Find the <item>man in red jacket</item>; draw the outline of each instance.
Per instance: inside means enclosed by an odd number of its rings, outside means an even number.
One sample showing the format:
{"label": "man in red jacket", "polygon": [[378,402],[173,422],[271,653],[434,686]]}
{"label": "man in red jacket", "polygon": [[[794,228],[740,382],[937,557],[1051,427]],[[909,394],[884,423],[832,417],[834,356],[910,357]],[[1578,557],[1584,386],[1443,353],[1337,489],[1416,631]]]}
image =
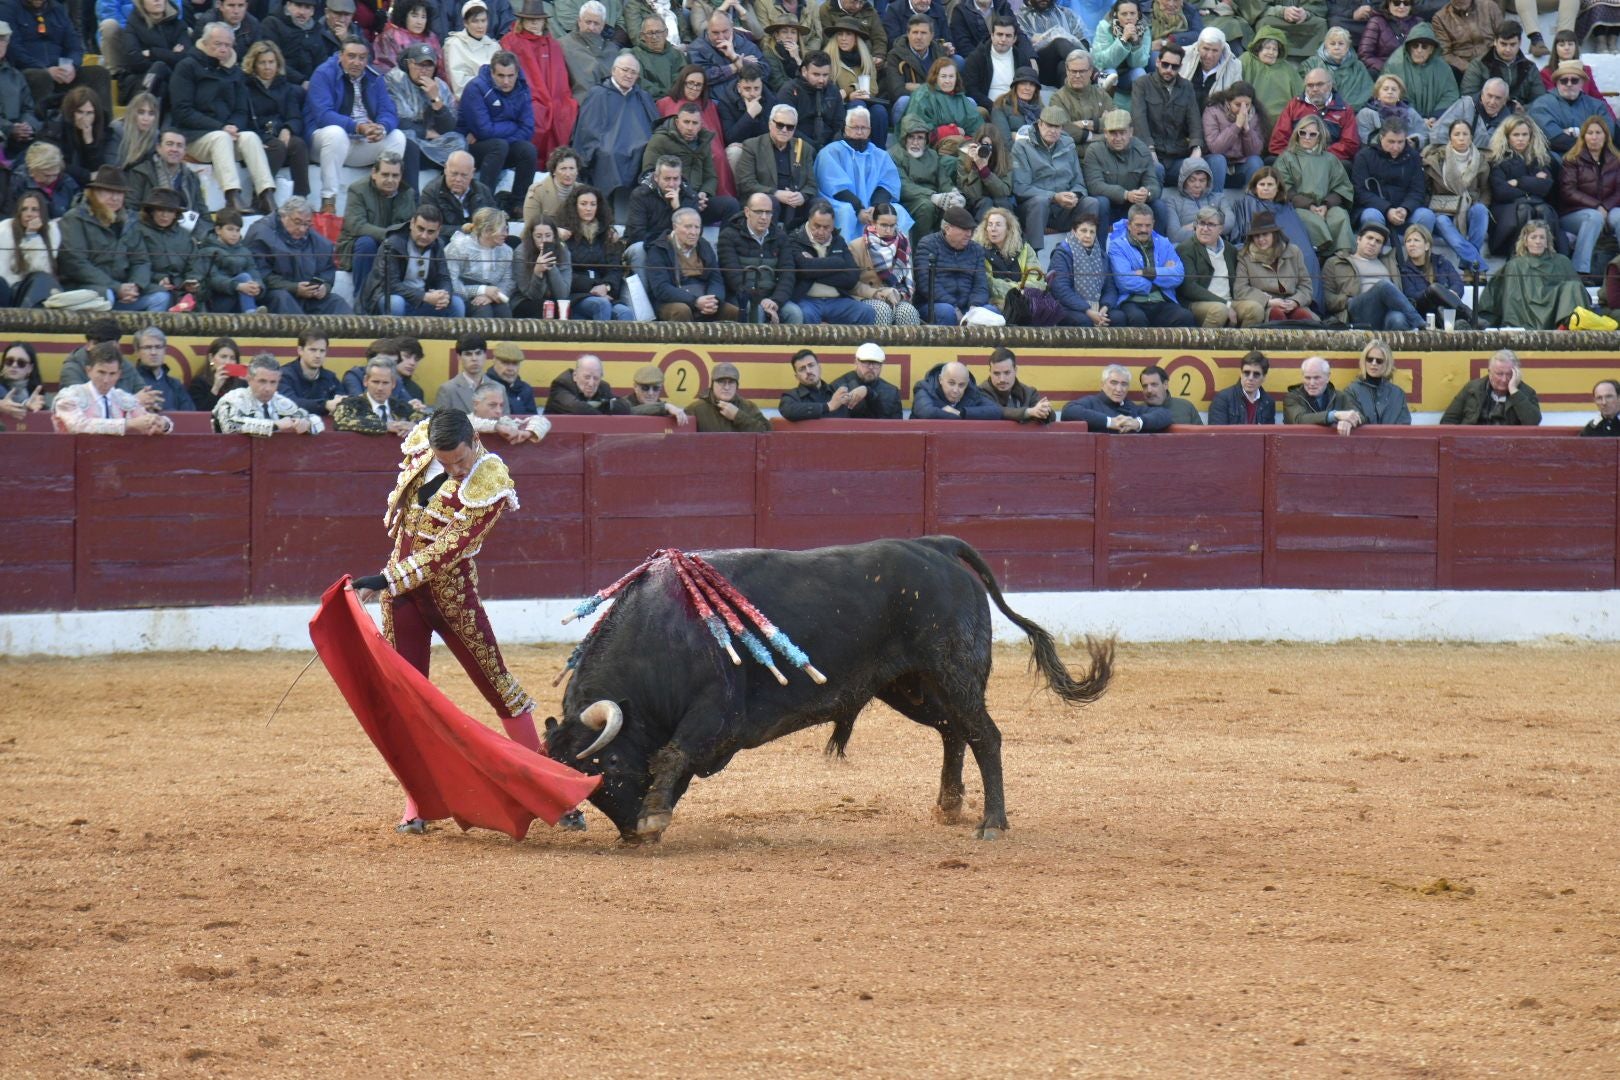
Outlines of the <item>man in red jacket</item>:
{"label": "man in red jacket", "polygon": [[1274,156],[1287,150],[1294,125],[1304,116],[1317,115],[1327,127],[1329,144],[1325,148],[1347,164],[1351,162],[1360,146],[1356,115],[1334,89],[1331,75],[1324,68],[1315,68],[1304,76],[1304,94],[1289,101],[1280,114],[1271,135],[1268,150]]}

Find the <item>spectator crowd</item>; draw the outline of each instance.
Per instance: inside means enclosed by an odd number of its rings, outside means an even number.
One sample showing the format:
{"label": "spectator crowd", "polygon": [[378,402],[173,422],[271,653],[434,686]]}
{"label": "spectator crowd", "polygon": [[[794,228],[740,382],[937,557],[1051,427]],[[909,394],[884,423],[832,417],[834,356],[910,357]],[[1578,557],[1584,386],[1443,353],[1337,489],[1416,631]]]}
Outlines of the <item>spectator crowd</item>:
{"label": "spectator crowd", "polygon": [[[1567,4],[1552,44],[1491,0],[1308,0],[1292,5],[1222,0],[720,0],[96,0],[0,0],[0,305],[101,309],[796,323],[1235,327],[1318,323],[1401,330],[1432,324],[1553,328],[1590,303],[1584,286],[1603,285],[1603,307],[1620,307],[1620,162],[1614,115],[1579,54],[1586,34],[1608,47],[1607,7]],[[212,214],[191,163],[207,164],[226,204]],[[367,170],[345,187],[342,168]]]}
{"label": "spectator crowd", "polygon": [[[283,364],[267,351],[242,364],[238,343],[223,337],[208,344],[206,365],[187,385],[169,373],[165,333],[151,326],[134,335],[135,361],[124,358],[117,321],[107,316],[91,322],[84,345],[65,359],[55,400],[47,402],[33,346],[18,341],[4,350],[0,383],[0,419],[16,419],[50,407],[56,431],[73,434],[162,435],[174,430],[174,414],[211,411],[214,431],[261,437],[320,434],[327,429],[402,438],[437,408],[469,412],[477,432],[514,443],[544,439],[554,415],[663,417],[701,432],[769,432],[772,420],[741,389],[741,370],[729,361],[714,364],[707,387],[684,407],[667,399],[662,368],[648,363],[634,372],[632,388],[620,394],[607,382],[601,358],[587,353],[553,379],[542,396],[521,375],[524,352],[518,344],[463,334],[452,352],[455,374],[437,388],[431,406],[413,377],[424,351],[414,338],[383,338],[369,344],[364,361],[338,375],[325,367],[329,343],[323,331],[312,327],[298,335],[296,358]],[[1152,363],[1135,375],[1140,394],[1131,397],[1132,373],[1119,363],[1102,368],[1099,392],[1058,405],[1021,379],[1015,353],[1000,346],[985,356],[982,382],[963,358],[934,365],[912,385],[910,419],[1007,421],[1022,425],[1075,424],[1103,434],[1153,433],[1205,422],[1191,402],[1172,395],[1167,369]],[[1364,425],[1401,425],[1413,422],[1390,345],[1375,337],[1362,349],[1354,372],[1336,385],[1328,358],[1309,356],[1281,402],[1284,424],[1322,426],[1347,436]],[[852,370],[826,382],[817,353],[804,347],[787,358],[793,384],[780,395],[777,410],[783,421],[905,419],[902,393],[883,377],[888,355],[869,341],[856,349]],[[1444,425],[1538,426],[1543,420],[1537,391],[1524,381],[1516,353],[1504,348],[1490,357],[1485,374],[1464,384],[1439,420]],[[1241,358],[1237,382],[1215,394],[1207,415],[1211,426],[1271,425],[1278,421],[1277,401],[1263,389],[1271,364],[1264,352],[1252,351]],[[1599,415],[1582,434],[1620,436],[1620,382],[1604,378],[1592,390]]]}

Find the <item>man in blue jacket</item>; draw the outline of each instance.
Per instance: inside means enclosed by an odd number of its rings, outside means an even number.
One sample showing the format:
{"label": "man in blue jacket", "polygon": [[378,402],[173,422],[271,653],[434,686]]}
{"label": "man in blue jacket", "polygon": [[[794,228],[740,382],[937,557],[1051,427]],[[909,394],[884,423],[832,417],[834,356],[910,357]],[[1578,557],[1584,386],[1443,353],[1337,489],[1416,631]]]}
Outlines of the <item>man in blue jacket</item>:
{"label": "man in blue jacket", "polygon": [[371,167],[385,150],[402,156],[404,184],[416,190],[419,157],[400,129],[398,116],[381,74],[369,66],[370,47],[361,41],[346,41],[338,53],[321,64],[312,75],[305,103],[306,139],[318,161],[321,174],[321,213],[335,213],[341,166]]}
{"label": "man in blue jacket", "polygon": [[1065,422],[1083,422],[1091,432],[1118,434],[1165,431],[1171,425],[1171,414],[1167,408],[1142,406],[1127,399],[1131,378],[1129,371],[1122,365],[1112,364],[1104,368],[1100,393],[1072,401],[1063,408],[1060,419]]}
{"label": "man in blue jacket", "polygon": [[268,293],[259,303],[277,314],[341,315],[353,312],[347,301],[331,294],[335,278],[334,245],[312,227],[314,211],[303,198],[294,195],[282,203],[277,213],[263,217],[250,228],[244,243],[255,257]]}
{"label": "man in blue jacket", "polygon": [[10,62],[24,73],[41,118],[56,111],[62,97],[71,88],[82,85],[89,86],[102,100],[107,116],[112,112],[110,69],[99,65],[85,66],[83,41],[65,5],[58,0],[5,0],[0,5],[0,20],[10,25],[12,32]]}
{"label": "man in blue jacket", "polygon": [[537,153],[532,141],[534,130],[533,104],[530,90],[519,69],[517,57],[504,49],[496,54],[462,90],[458,128],[467,138],[480,181],[493,191],[504,169],[511,168],[515,175],[508,203],[517,203],[518,210],[530,187],[537,168]]}
{"label": "man in blue jacket", "polygon": [[957,325],[966,319],[976,325],[1004,325],[1004,319],[989,305],[989,292],[984,248],[971,240],[976,222],[964,207],[955,206],[945,212],[940,231],[924,237],[918,247],[913,266],[917,285],[913,302],[922,316],[935,325]]}
{"label": "man in blue jacket", "polygon": [[1110,268],[1123,301],[1112,312],[1111,324],[1122,326],[1189,327],[1198,324],[1192,312],[1179,304],[1176,290],[1184,281],[1185,269],[1180,256],[1169,240],[1154,230],[1154,212],[1150,206],[1138,203],[1130,206],[1125,220],[1115,224],[1108,248]]}
{"label": "man in blue jacket", "polygon": [[978,388],[967,366],[957,360],[936,365],[913,387],[912,419],[946,419],[1001,420],[1002,408]]}

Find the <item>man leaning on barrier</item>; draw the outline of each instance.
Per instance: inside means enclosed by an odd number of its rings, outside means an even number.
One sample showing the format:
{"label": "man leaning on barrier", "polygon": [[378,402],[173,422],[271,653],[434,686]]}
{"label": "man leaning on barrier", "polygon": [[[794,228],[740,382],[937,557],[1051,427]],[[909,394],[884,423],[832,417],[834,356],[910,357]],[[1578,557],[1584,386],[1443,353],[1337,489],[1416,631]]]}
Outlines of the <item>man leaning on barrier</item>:
{"label": "man leaning on barrier", "polygon": [[1170,410],[1159,407],[1146,407],[1130,401],[1128,395],[1131,378],[1129,371],[1123,365],[1111,364],[1102,369],[1101,392],[1070,402],[1063,408],[1061,417],[1064,422],[1084,423],[1091,432],[1118,434],[1163,432],[1171,425]]}

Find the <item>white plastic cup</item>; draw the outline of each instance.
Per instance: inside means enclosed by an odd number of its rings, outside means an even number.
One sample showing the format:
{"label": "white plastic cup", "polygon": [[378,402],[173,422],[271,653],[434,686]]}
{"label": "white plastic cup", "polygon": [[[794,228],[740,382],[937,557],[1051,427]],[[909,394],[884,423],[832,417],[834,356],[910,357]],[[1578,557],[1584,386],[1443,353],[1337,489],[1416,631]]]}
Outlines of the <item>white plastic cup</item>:
{"label": "white plastic cup", "polygon": [[557,301],[558,309],[558,319],[565,320],[570,318],[570,313],[571,301],[567,299],[560,299]]}
{"label": "white plastic cup", "polygon": [[1445,332],[1450,333],[1455,330],[1456,319],[1457,313],[1455,309],[1443,309],[1442,314],[1442,324]]}

